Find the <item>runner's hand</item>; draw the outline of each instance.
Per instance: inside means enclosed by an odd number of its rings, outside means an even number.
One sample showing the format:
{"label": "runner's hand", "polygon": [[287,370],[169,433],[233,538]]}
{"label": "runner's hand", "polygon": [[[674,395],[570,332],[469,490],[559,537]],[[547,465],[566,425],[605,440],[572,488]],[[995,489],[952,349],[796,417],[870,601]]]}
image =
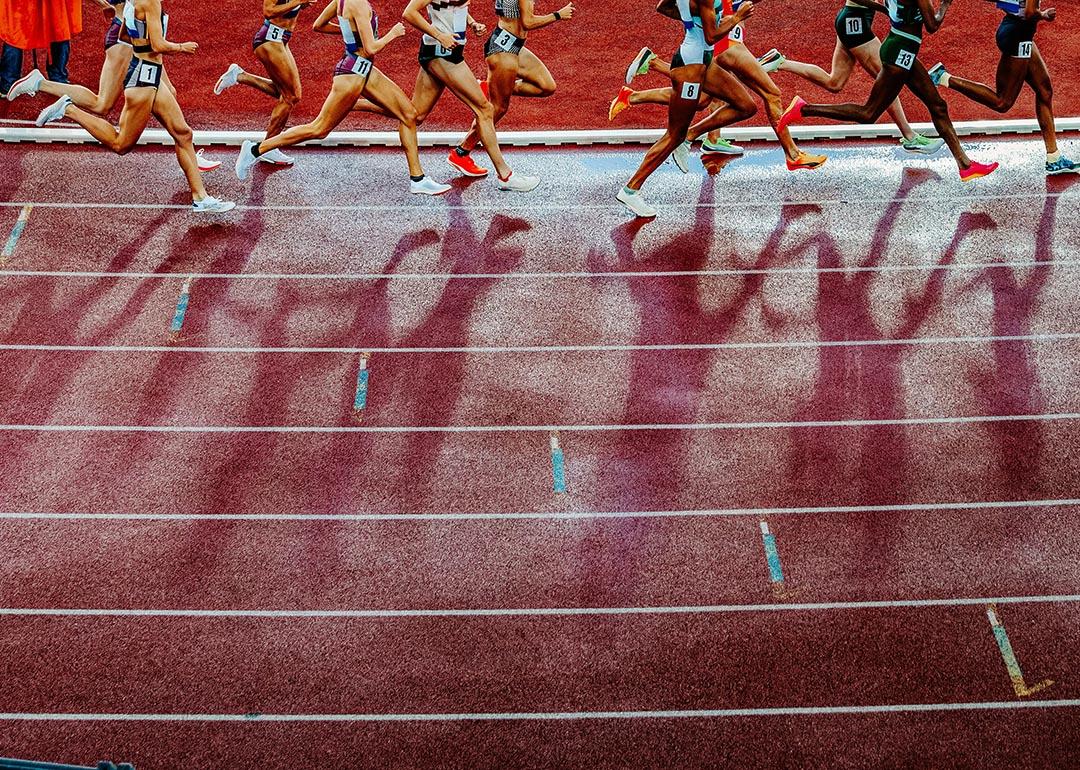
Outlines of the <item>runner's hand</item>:
{"label": "runner's hand", "polygon": [[198,43],[194,42],[186,42],[180,44],[179,48],[179,52],[187,54],[193,54],[197,51],[199,47]]}
{"label": "runner's hand", "polygon": [[476,21],[471,22],[471,26],[475,34],[479,36],[484,34],[487,30],[486,24]]}
{"label": "runner's hand", "polygon": [[562,20],[567,20],[573,17],[574,10],[574,6],[572,2],[571,2],[559,10],[559,14]]}
{"label": "runner's hand", "polygon": [[736,13],[736,17],[741,21],[749,18],[753,14],[754,2],[744,2]]}
{"label": "runner's hand", "polygon": [[1041,15],[1044,21],[1051,22],[1056,21],[1056,8],[1048,8],[1041,11]]}
{"label": "runner's hand", "polygon": [[392,27],[387,36],[391,41],[405,36],[407,32],[405,25],[401,22],[398,22]]}
{"label": "runner's hand", "polygon": [[447,50],[452,50],[456,48],[460,45],[453,35],[441,32],[434,37],[441,47]]}

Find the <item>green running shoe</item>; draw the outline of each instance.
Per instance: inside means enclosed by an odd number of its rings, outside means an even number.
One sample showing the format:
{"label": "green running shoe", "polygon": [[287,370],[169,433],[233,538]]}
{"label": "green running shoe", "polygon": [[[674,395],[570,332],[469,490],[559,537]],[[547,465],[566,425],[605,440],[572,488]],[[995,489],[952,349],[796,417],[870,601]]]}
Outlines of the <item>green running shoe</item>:
{"label": "green running shoe", "polygon": [[738,156],[744,154],[744,150],[740,147],[723,138],[714,143],[707,138],[702,141],[702,155],[718,154],[721,155]]}
{"label": "green running shoe", "polygon": [[910,140],[906,139],[902,139],[900,143],[905,151],[915,154],[928,155],[933,155],[939,152],[945,145],[944,139],[938,138],[928,138],[916,133]]}
{"label": "green running shoe", "polygon": [[626,74],[625,85],[630,85],[635,78],[646,74],[649,70],[651,62],[656,58],[656,54],[651,51],[648,47],[643,47],[628,68]]}

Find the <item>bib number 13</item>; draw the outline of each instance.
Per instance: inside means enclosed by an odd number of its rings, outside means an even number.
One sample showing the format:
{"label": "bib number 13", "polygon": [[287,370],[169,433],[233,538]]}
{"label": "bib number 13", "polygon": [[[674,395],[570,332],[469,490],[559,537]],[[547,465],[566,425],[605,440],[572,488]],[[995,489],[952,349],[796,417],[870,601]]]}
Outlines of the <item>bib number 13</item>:
{"label": "bib number 13", "polygon": [[896,58],[896,65],[906,70],[910,70],[915,62],[916,57],[914,53],[907,51],[901,51]]}

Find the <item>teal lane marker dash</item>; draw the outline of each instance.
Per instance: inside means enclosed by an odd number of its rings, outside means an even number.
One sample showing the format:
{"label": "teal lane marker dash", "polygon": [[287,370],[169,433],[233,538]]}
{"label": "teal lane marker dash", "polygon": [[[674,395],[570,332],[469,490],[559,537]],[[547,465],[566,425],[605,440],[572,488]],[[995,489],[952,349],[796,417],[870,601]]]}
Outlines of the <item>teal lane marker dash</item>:
{"label": "teal lane marker dash", "polygon": [[370,359],[371,354],[366,352],[361,354],[353,407],[355,413],[358,415],[365,410],[368,398],[369,380],[368,360]]}
{"label": "teal lane marker dash", "polygon": [[567,489],[565,466],[565,459],[563,451],[560,445],[559,437],[557,432],[552,432],[550,440],[550,448],[552,461],[553,485],[555,493],[560,494],[566,493]]}
{"label": "teal lane marker dash", "polygon": [[29,204],[23,206],[15,224],[0,255],[0,264],[4,263],[14,255],[17,244],[28,222],[33,206]]}
{"label": "teal lane marker dash", "polygon": [[770,580],[776,588],[782,588],[784,579],[782,568],[778,551],[776,544],[775,536],[770,532],[768,524],[765,520],[760,520],[760,527],[770,576]]}
{"label": "teal lane marker dash", "polygon": [[191,290],[193,279],[189,277],[184,281],[171,324],[170,331],[173,336],[179,335],[182,330],[190,302]]}
{"label": "teal lane marker dash", "polygon": [[1033,686],[1028,686],[1025,680],[1005,628],[998,615],[996,606],[988,603],[986,612],[1001,655],[1003,659],[1016,695],[1021,698],[1026,697],[1045,689],[1053,684],[1052,680],[1046,679]]}

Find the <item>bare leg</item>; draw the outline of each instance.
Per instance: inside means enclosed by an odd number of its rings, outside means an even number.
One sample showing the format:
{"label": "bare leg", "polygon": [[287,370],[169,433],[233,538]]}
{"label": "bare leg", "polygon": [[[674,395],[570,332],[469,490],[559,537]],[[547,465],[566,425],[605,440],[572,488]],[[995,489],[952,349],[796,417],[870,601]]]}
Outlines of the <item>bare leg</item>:
{"label": "bare leg", "polygon": [[284,132],[262,142],[258,147],[258,154],[261,155],[275,149],[294,146],[310,140],[324,138],[341,123],[351,110],[365,87],[365,78],[357,75],[334,76],[332,88],[325,101],[319,114],[314,121],[304,125],[291,128]]}
{"label": "bare leg", "polygon": [[[519,56],[509,53],[498,53],[488,57],[488,87],[489,99],[494,109],[493,119],[496,125],[508,111],[511,98],[515,94],[519,67]],[[466,152],[471,152],[480,141],[479,123],[475,118],[467,135],[459,146]]]}
{"label": "bare leg", "polygon": [[704,65],[694,65],[676,69],[671,73],[675,94],[669,106],[667,131],[648,151],[640,166],[626,186],[637,192],[651,175],[686,138],[689,127],[698,108],[698,98],[684,99],[681,95],[685,83],[701,83],[704,78]]}
{"label": "bare leg", "polygon": [[949,75],[949,88],[999,113],[1004,113],[1011,109],[1026,81],[1030,59],[1023,59],[1002,54],[996,73],[996,91],[983,84]]}
{"label": "bare leg", "polygon": [[[862,68],[876,80],[882,66],[880,52],[881,42],[877,38],[855,49],[852,53]],[[910,140],[916,135],[907,118],[899,97],[886,110],[900,130],[905,140]]]}
{"label": "bare leg", "polygon": [[385,106],[386,110],[399,122],[399,134],[403,148],[406,153],[410,176],[421,177],[424,173],[419,157],[417,134],[416,109],[400,87],[377,69],[373,68],[363,91],[371,100]]}
{"label": "bare leg", "polygon": [[830,73],[818,66],[788,59],[779,67],[780,71],[789,72],[805,79],[832,93],[839,93],[847,83],[853,70],[855,61],[853,55],[837,40],[834,49]]}
{"label": "bare leg", "polygon": [[939,136],[944,139],[957,162],[960,169],[966,169],[971,165],[971,161],[960,143],[948,112],[947,105],[934,85],[924,65],[916,58],[907,83],[909,89],[927,108]]}
{"label": "bare leg", "polygon": [[[292,111],[300,101],[302,94],[301,80],[295,60],[288,47],[280,43],[267,43],[256,49],[256,56],[261,61],[271,78],[278,100],[272,111],[266,134],[268,139],[282,132],[287,124]],[[244,82],[242,74],[239,82]]]}
{"label": "bare leg", "polygon": [[[207,196],[199,168],[193,141],[192,131],[186,121],[172,88],[159,88],[153,106],[153,114],[174,140],[176,153],[179,164],[184,172],[195,201],[201,200]],[[163,86],[168,78],[167,73],[163,73]]]}
{"label": "bare leg", "polygon": [[119,131],[108,121],[74,106],[69,106],[65,112],[66,116],[70,118],[86,130],[105,147],[117,154],[122,155],[131,151],[137,143],[151,117],[157,89],[142,87],[126,90],[125,95],[125,103],[120,118]]}
{"label": "bare leg", "polygon": [[38,89],[44,93],[57,97],[67,95],[77,107],[99,115],[107,114],[115,105],[123,91],[123,80],[133,54],[131,46],[119,44],[109,49],[106,53],[100,76],[98,93],[94,94],[90,89],[77,85],[60,84],[45,80]]}
{"label": "bare leg", "polygon": [[1056,133],[1055,117],[1053,111],[1053,88],[1051,83],[1050,74],[1044,60],[1037,46],[1033,45],[1032,57],[1027,74],[1027,81],[1036,94],[1036,113],[1043,137],[1047,154],[1052,155],[1058,152]]}
{"label": "bare leg", "polygon": [[702,91],[722,103],[708,116],[691,127],[687,136],[688,141],[694,141],[702,135],[714,132],[728,125],[751,118],[756,114],[757,110],[751,95],[738,79],[720,66],[714,64],[708,67]]}
{"label": "bare leg", "polygon": [[762,99],[766,109],[766,114],[789,160],[796,160],[802,153],[791,137],[787,129],[777,130],[777,124],[786,106],[782,104],[781,91],[755,58],[744,45],[738,44],[729,48],[720,55],[718,64],[732,73],[744,84],[759,95]]}
{"label": "bare leg", "polygon": [[440,81],[460,100],[473,111],[481,144],[489,156],[500,179],[508,179],[513,171],[503,158],[496,136],[494,118],[494,107],[484,96],[469,66],[463,62],[452,64],[436,59],[428,64],[431,75]]}

